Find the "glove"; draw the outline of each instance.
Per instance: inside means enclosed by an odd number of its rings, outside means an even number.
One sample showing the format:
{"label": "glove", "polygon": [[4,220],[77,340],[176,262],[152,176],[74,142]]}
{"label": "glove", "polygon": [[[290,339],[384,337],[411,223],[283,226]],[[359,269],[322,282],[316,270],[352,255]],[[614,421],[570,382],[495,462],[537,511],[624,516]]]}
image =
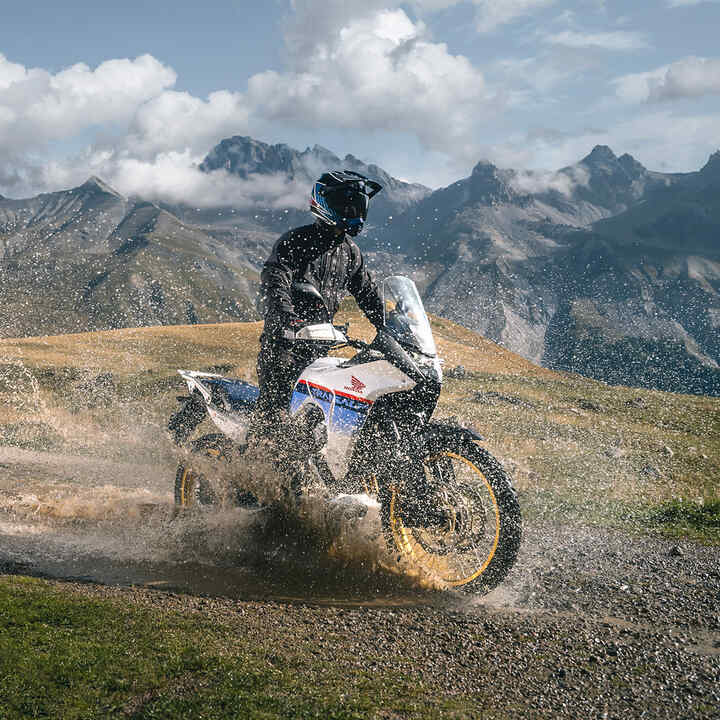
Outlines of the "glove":
{"label": "glove", "polygon": [[285,339],[294,340],[297,332],[304,327],[309,324],[307,321],[301,319],[296,316],[289,316],[284,323],[282,334]]}

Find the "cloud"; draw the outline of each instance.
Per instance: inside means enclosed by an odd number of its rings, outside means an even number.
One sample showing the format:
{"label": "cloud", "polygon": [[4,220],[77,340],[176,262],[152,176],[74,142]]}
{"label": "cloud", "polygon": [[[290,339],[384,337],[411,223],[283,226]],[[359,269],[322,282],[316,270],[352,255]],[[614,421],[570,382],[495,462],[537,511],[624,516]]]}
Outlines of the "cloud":
{"label": "cloud", "polygon": [[649,47],[647,39],[643,33],[628,31],[621,31],[592,33],[572,31],[564,31],[559,33],[546,35],[542,38],[544,43],[573,48],[596,48],[611,51],[630,51]]}
{"label": "cloud", "polygon": [[[195,168],[198,153],[203,153],[223,136],[246,130],[249,112],[241,94],[224,91],[211,93],[206,100],[170,89],[176,81],[175,71],[148,54],[134,59],[113,59],[102,63],[93,69],[84,64],[77,64],[53,74],[38,68],[29,69],[0,55],[0,190],[14,195],[35,193],[82,182],[91,174],[99,175],[124,192],[145,194],[151,196],[180,198],[179,187],[186,187],[185,199],[191,199],[195,192],[204,197],[215,191],[219,197],[242,195],[250,197],[249,189],[233,185],[225,192],[220,190],[218,177],[211,182]],[[84,150],[61,161],[53,160],[51,145],[75,140],[86,145]]]}
{"label": "cloud", "polygon": [[124,196],[138,195],[146,199],[171,203],[184,203],[196,207],[231,206],[238,209],[295,207],[299,209],[306,208],[308,203],[308,184],[289,180],[283,175],[262,175],[246,180],[230,174],[223,169],[204,174],[196,168],[203,156],[191,154],[190,150],[161,152],[149,159],[140,159],[124,151],[104,150],[85,152],[73,158],[47,162],[33,168],[35,182],[53,189],[78,186],[91,175],[99,176]]}
{"label": "cloud", "polygon": [[[247,98],[257,114],[270,120],[291,122],[314,128],[332,127],[349,129],[406,131],[414,133],[426,147],[462,154],[473,150],[475,133],[479,119],[490,113],[483,75],[463,55],[450,55],[445,44],[431,42],[425,38],[425,25],[412,21],[403,10],[379,10],[368,16],[352,20],[336,29],[333,34],[322,34],[305,56],[296,59],[295,67],[285,74],[271,71],[258,74],[249,79]],[[305,26],[309,16],[303,14],[301,26]]]}
{"label": "cloud", "polygon": [[139,106],[133,118],[125,145],[138,155],[147,157],[159,152],[188,148],[199,151],[208,148],[224,136],[234,134],[248,126],[249,111],[242,94],[225,91],[212,92],[205,101],[186,92],[166,91]]}
{"label": "cloud", "polygon": [[510,185],[518,192],[530,194],[537,194],[554,191],[568,197],[572,194],[575,188],[579,186],[587,186],[589,179],[589,174],[583,167],[579,166],[559,171],[521,171],[514,174],[510,180]]}
{"label": "cloud", "polygon": [[479,32],[486,33],[494,31],[500,26],[514,21],[522,17],[529,16],[535,11],[555,4],[556,0],[472,0],[477,7],[476,26]]}
{"label": "cloud", "polygon": [[631,74],[617,78],[613,81],[617,96],[627,102],[636,103],[670,101],[720,93],[720,59],[689,57],[647,72]]}
{"label": "cloud", "polygon": [[666,0],[666,5],[671,8],[692,6],[700,4],[707,2],[720,2],[720,0]]}
{"label": "cloud", "polygon": [[86,64],[76,64],[53,75],[42,69],[26,69],[0,56],[0,145],[11,146],[17,151],[49,141],[71,137],[90,127],[128,122],[141,104],[156,96],[176,81],[176,73],[148,54],[132,60],[127,59],[107,60],[92,71]]}

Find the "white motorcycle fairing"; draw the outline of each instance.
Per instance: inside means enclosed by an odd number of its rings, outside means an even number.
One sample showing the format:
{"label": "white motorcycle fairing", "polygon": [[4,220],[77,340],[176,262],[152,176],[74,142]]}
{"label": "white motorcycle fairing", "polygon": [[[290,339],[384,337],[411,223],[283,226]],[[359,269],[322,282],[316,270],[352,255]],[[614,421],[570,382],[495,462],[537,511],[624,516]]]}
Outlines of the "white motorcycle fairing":
{"label": "white motorcycle fairing", "polygon": [[324,413],[328,432],[352,437],[360,430],[372,405],[379,396],[394,392],[411,390],[416,383],[386,360],[382,359],[360,364],[349,364],[341,358],[324,357],[309,365],[303,372],[295,386],[290,405],[291,414],[298,412],[308,403],[316,404]]}

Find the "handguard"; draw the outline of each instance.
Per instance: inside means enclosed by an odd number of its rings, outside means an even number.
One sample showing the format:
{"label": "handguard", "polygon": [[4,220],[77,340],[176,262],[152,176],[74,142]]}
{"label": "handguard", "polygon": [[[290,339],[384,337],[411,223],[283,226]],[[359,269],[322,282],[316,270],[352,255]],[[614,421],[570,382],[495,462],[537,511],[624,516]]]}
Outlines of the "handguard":
{"label": "handguard", "polygon": [[283,331],[283,337],[288,340],[299,341],[316,341],[336,343],[346,343],[347,339],[344,333],[337,329],[330,323],[319,323],[321,324],[306,325],[295,331],[291,329],[287,328]]}

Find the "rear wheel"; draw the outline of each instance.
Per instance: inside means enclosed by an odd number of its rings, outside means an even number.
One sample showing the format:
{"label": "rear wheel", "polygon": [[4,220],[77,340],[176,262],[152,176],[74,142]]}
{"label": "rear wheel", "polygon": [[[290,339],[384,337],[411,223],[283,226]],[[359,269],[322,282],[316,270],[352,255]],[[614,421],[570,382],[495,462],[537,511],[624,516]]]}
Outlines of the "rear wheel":
{"label": "rear wheel", "polygon": [[178,467],[175,480],[175,505],[187,508],[214,504],[215,498],[208,482],[204,475],[194,470],[191,466],[181,463]]}
{"label": "rear wheel", "polygon": [[466,437],[446,437],[431,443],[422,462],[423,477],[410,488],[393,482],[388,483],[383,504],[383,519],[389,540],[404,557],[444,585],[474,592],[488,592],[502,581],[516,560],[522,533],[522,525],[520,507],[509,477],[498,462],[486,451]]}

